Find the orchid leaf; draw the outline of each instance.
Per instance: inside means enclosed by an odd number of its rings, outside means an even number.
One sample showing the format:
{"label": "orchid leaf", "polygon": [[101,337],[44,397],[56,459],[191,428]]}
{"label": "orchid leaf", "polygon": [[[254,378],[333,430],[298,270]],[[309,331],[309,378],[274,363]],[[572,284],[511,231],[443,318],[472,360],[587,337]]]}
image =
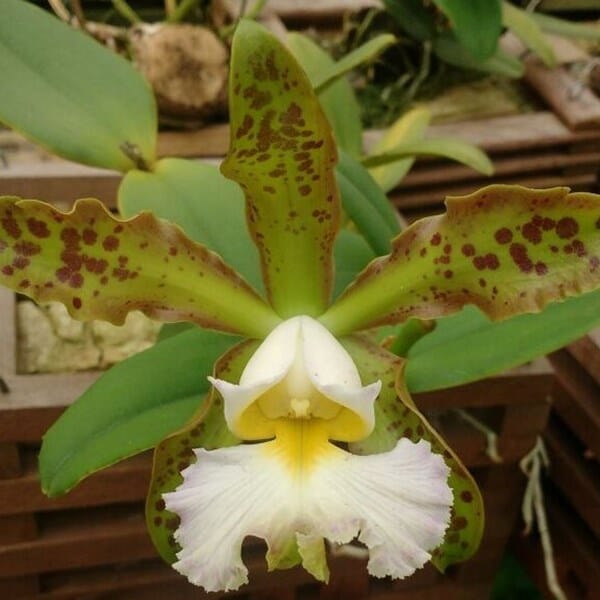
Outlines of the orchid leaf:
{"label": "orchid leaf", "polygon": [[397,144],[393,150],[380,154],[374,154],[365,158],[362,162],[364,167],[379,167],[393,164],[398,161],[403,162],[412,158],[422,156],[443,157],[463,164],[485,175],[492,175],[494,170],[492,162],[482,150],[473,145],[454,138],[437,138]]}
{"label": "orchid leaf", "polygon": [[88,475],[128,457],[153,447],[169,434],[183,426],[194,412],[209,388],[207,379],[217,358],[238,340],[234,337],[195,328],[129,358],[113,367],[99,378],[52,426],[44,436],[39,461],[42,490],[51,497],[67,492]]}
{"label": "orchid leaf", "polygon": [[500,322],[492,322],[474,306],[466,307],[458,314],[438,320],[434,331],[423,337],[409,349],[405,380],[411,392],[421,392],[452,387],[494,375],[556,350],[576,340],[594,327],[600,327],[600,289],[562,302],[550,304],[541,313],[520,315]]}
{"label": "orchid leaf", "polygon": [[397,214],[391,205],[388,199],[365,168],[361,164],[346,153],[340,152],[340,161],[337,167],[336,173],[344,210],[375,253],[381,255],[389,253],[391,246],[391,239],[400,232],[400,227]]}
{"label": "orchid leaf", "polygon": [[556,66],[556,57],[549,41],[545,36],[537,22],[533,18],[530,12],[518,8],[505,1],[502,4],[502,16],[503,24],[523,42],[525,46],[534,52],[543,62],[547,67],[552,68]]}
{"label": "orchid leaf", "polygon": [[192,321],[202,326],[254,337],[264,337],[280,320],[250,286],[215,254],[185,237],[180,228],[145,212],[129,220],[115,219],[98,200],[90,199],[78,200],[70,213],[64,213],[40,201],[5,197],[0,199],[0,283],[41,302],[50,300],[62,302],[73,317],[80,320],[103,319],[120,326],[129,311],[140,310],[150,317],[165,321]]}
{"label": "orchid leaf", "polygon": [[262,288],[258,254],[248,232],[245,217],[244,195],[238,185],[223,176],[215,165],[170,158],[158,161],[152,172],[132,170],[124,178],[119,188],[119,207],[121,216],[129,217],[148,209],[157,216],[179,225],[190,238],[205,245],[222,257],[224,261],[235,269],[256,289]]}
{"label": "orchid leaf", "polygon": [[[371,155],[378,155],[394,151],[398,145],[416,142],[422,140],[431,119],[431,112],[422,106],[408,111],[387,129],[382,137],[372,149]],[[404,178],[414,163],[414,157],[408,156],[402,160],[398,160],[386,165],[370,168],[369,172],[385,193],[391,190]]]}
{"label": "orchid leaf", "polygon": [[259,250],[265,287],[274,309],[283,318],[298,314],[317,315],[322,313],[329,302],[333,284],[333,246],[340,219],[340,208],[334,176],[334,168],[337,157],[331,130],[306,75],[286,48],[263,27],[251,21],[243,20],[237,27],[232,46],[230,93],[231,147],[221,167],[223,174],[240,184],[246,195],[248,224],[253,238]]}
{"label": "orchid leaf", "polygon": [[324,68],[318,79],[314,80],[311,77],[315,92],[320,95],[341,77],[363,64],[371,61],[397,41],[395,37],[391,34],[379,34],[344,56],[328,68]]}
{"label": "orchid leaf", "polygon": [[0,70],[4,83],[0,99],[0,120],[51,151],[73,161],[121,171],[152,165],[155,155],[157,120],[154,98],[149,86],[129,62],[101,45],[89,36],[71,27],[30,3],[19,0],[3,0],[0,24]]}
{"label": "orchid leaf", "polygon": [[414,38],[420,41],[425,41],[433,38],[436,33],[436,24],[433,11],[426,7],[422,0],[382,0],[385,6],[387,11],[406,32]]}
{"label": "orchid leaf", "polygon": [[334,297],[337,297],[366,265],[374,259],[375,255],[362,236],[355,232],[348,229],[341,229],[337,237],[334,251],[335,255],[336,275]]}
{"label": "orchid leaf", "polygon": [[[163,440],[155,449],[151,483],[146,503],[146,517],[149,533],[156,548],[165,561],[172,564],[176,559],[177,546],[173,534],[179,523],[177,515],[166,510],[162,494],[173,491],[183,480],[180,472],[196,460],[192,449],[201,447],[209,450],[238,444],[239,440],[229,431],[225,422],[222,398],[213,388],[205,401],[197,407],[196,412],[182,429]],[[245,365],[258,346],[257,342],[247,341],[239,344],[224,354],[215,365],[214,377],[237,382]]]}
{"label": "orchid leaf", "polygon": [[434,4],[448,17],[454,34],[459,43],[477,60],[481,61],[487,59],[495,52],[502,27],[501,10],[501,0],[433,0]]}
{"label": "orchid leaf", "polygon": [[451,32],[437,36],[432,45],[433,50],[436,55],[443,60],[448,63],[463,69],[469,69],[488,73],[499,74],[509,78],[519,78],[523,76],[525,69],[523,64],[519,59],[508,54],[498,47],[493,55],[483,60],[477,60],[458,42]]}
{"label": "orchid leaf", "polygon": [[[362,149],[362,133],[361,110],[351,85],[345,77],[341,77],[319,94],[319,101],[332,128],[338,147],[354,157],[360,156]],[[292,32],[287,35],[287,44],[296,59],[307,74],[313,86],[321,80],[323,71],[334,70],[336,64],[329,54],[308,37],[299,33]]]}
{"label": "orchid leaf", "polygon": [[600,285],[600,196],[588,193],[569,193],[568,188],[534,190],[518,186],[492,185],[467,196],[446,198],[447,214],[419,220],[393,240],[392,253],[371,263],[319,320],[337,335],[377,325],[399,323],[411,317],[430,319],[450,314],[469,304],[477,304],[491,319],[498,320],[522,313],[541,311],[548,303],[593,290]]}
{"label": "orchid leaf", "polygon": [[451,520],[442,545],[433,551],[432,563],[443,572],[447,566],[467,559],[474,554],[480,543],[483,532],[484,518],[483,502],[477,485],[468,471],[452,450],[418,410],[406,389],[403,373],[405,361],[370,341],[364,336],[355,335],[340,340],[358,367],[363,385],[367,385],[377,380],[382,382],[382,390],[375,404],[375,429],[369,437],[351,445],[351,451],[360,454],[371,454],[391,451],[401,437],[407,437],[414,442],[423,439],[429,442],[433,452],[442,455],[451,471],[448,482],[452,489],[454,498]]}
{"label": "orchid leaf", "polygon": [[583,23],[579,23],[570,21],[546,14],[538,12],[532,12],[530,16],[541,28],[544,32],[564,37],[574,38],[583,40],[600,41],[600,28],[593,25],[587,25]]}

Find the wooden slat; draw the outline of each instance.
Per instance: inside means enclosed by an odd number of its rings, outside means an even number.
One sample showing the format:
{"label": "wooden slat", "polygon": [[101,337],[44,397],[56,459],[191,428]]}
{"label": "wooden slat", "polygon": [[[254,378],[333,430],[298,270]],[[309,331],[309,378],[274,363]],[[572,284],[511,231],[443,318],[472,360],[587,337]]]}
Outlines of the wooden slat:
{"label": "wooden slat", "polygon": [[596,329],[585,336],[569,345],[567,349],[570,353],[595,381],[600,385],[600,329]]}
{"label": "wooden slat", "polygon": [[150,452],[126,460],[91,476],[67,494],[54,498],[48,498],[42,493],[35,462],[29,462],[26,475],[10,480],[0,481],[0,515],[10,515],[61,510],[78,507],[88,507],[131,502],[142,502],[146,495],[149,483],[152,461]]}
{"label": "wooden slat", "polygon": [[560,350],[549,355],[549,359],[555,369],[558,385],[553,395],[555,409],[559,415],[596,456],[600,456],[600,437],[598,433],[600,429],[600,396],[596,382],[577,362],[566,350]]}
{"label": "wooden slat", "polygon": [[[413,189],[397,188],[391,192],[390,197],[395,206],[402,210],[427,206],[440,206],[446,196],[457,196],[471,193],[477,189],[491,183],[491,179],[483,179],[470,182],[461,182],[450,184],[445,184],[441,187],[433,187],[424,190],[420,188]],[[505,178],[498,177],[493,179],[493,183],[516,184],[534,188],[545,188],[559,186],[566,186],[576,191],[589,191],[595,189],[597,185],[597,174],[593,172],[547,176],[543,175],[521,176],[515,176],[511,175]]]}
{"label": "wooden slat", "polygon": [[550,469],[548,474],[554,484],[563,494],[596,537],[600,540],[600,464],[597,459],[590,458],[586,459],[580,443],[570,434],[562,421],[555,416],[544,432],[544,438],[550,459]]}

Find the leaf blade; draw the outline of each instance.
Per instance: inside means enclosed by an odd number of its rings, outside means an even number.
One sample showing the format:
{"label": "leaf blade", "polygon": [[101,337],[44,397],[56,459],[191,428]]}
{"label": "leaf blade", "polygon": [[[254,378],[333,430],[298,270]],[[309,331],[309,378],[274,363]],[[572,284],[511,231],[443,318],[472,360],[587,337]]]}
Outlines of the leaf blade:
{"label": "leaf blade", "polygon": [[592,328],[600,326],[600,291],[594,291],[546,307],[541,313],[520,315],[500,322],[492,322],[473,306],[466,307],[460,313],[438,320],[434,331],[423,337],[409,349],[406,373],[407,387],[414,393],[447,388],[479,380],[518,366],[562,347],[582,336]]}
{"label": "leaf blade", "polygon": [[[0,97],[0,120],[59,155],[78,162],[123,171],[136,167],[136,163],[123,150],[125,143],[137,149],[141,160],[147,165],[154,163],[157,128],[157,118],[154,98],[148,85],[139,73],[126,61],[83,34],[29,3],[18,0],[4,0],[3,17],[0,23],[0,71],[7,82]],[[108,91],[111,86],[120,91],[117,95]],[[36,105],[42,98],[43,104]]]}
{"label": "leaf blade", "polygon": [[183,425],[201,402],[202,396],[210,387],[206,378],[211,372],[214,361],[228,348],[237,341],[234,337],[195,329],[169,339],[118,364],[104,374],[71,406],[61,416],[44,435],[39,461],[41,484],[44,492],[51,497],[65,493],[90,474],[154,446],[170,433]]}

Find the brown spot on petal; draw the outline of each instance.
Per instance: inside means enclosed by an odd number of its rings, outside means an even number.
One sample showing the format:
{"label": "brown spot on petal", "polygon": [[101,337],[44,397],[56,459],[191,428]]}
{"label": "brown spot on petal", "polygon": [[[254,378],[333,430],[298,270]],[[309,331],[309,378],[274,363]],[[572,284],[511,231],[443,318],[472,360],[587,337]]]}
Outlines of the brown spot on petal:
{"label": "brown spot on petal", "polygon": [[565,217],[560,219],[556,225],[556,232],[559,237],[563,239],[568,239],[575,236],[579,231],[579,226],[577,222],[573,218],[569,217]]}
{"label": "brown spot on petal", "polygon": [[471,244],[464,244],[461,249],[462,252],[464,256],[469,257],[474,256],[475,252],[476,252],[475,247]]}
{"label": "brown spot on petal", "polygon": [[115,251],[119,246],[119,239],[112,235],[110,235],[106,237],[105,238],[103,242],[103,248],[107,251]]}
{"label": "brown spot on petal", "polygon": [[513,237],[512,231],[504,226],[496,231],[494,236],[496,240],[499,244],[506,244],[511,242]]}
{"label": "brown spot on petal", "polygon": [[32,218],[27,219],[26,223],[28,228],[32,235],[39,238],[47,238],[50,234],[47,224],[43,220],[38,220],[32,217]]}

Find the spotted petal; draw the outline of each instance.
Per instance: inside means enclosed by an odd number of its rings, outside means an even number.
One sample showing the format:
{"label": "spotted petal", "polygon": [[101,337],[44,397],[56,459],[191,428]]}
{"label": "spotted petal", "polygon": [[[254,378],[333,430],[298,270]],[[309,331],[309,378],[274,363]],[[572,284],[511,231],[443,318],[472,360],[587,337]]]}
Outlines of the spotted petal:
{"label": "spotted petal", "polygon": [[[318,579],[328,580],[324,539],[344,545],[356,537],[370,549],[369,572],[375,576],[400,578],[411,574],[431,558],[430,551],[440,543],[449,519],[451,494],[446,482],[448,470],[441,458],[431,453],[427,442],[413,443],[404,439],[389,453],[371,456],[354,456],[332,445],[319,435],[319,425],[295,422],[287,425],[274,441],[211,451],[196,450],[197,462],[183,472],[184,482],[175,492],[164,495],[167,508],[180,516],[181,523],[174,536],[182,548],[174,567],[192,582],[210,591],[234,590],[247,581],[247,571],[240,554],[242,541],[249,535],[265,538],[268,546],[267,561],[270,568],[281,566],[277,560],[295,545],[304,567]],[[289,452],[300,440],[305,450],[300,457]]]}
{"label": "spotted petal", "polygon": [[249,285],[217,256],[201,245],[188,240],[178,227],[156,218],[147,212],[128,220],[115,219],[96,199],[79,200],[71,212],[64,213],[40,201],[5,197],[0,199],[0,283],[39,301],[57,300],[64,303],[73,317],[83,320],[97,318],[120,325],[130,310],[141,310],[150,317],[165,321],[192,321],[206,327],[257,337],[263,337],[280,320]]}
{"label": "spotted petal", "polygon": [[322,313],[328,305],[332,287],[332,251],[339,223],[340,211],[334,176],[336,152],[331,130],[306,75],[286,48],[260,25],[249,21],[241,21],[233,41],[230,83],[230,117],[232,133],[229,152],[221,167],[223,174],[239,183],[246,195],[248,225],[261,257],[264,283],[273,306],[281,317],[303,314],[314,316]]}
{"label": "spotted petal", "polygon": [[548,303],[597,288],[600,284],[600,196],[588,193],[569,193],[568,188],[533,190],[518,186],[492,185],[468,196],[447,198],[447,214],[420,220],[394,239],[391,254],[373,261],[342,294],[338,300],[319,320],[336,335],[382,324],[402,322],[410,317],[435,318],[455,312],[466,304],[475,304],[495,320],[526,312],[538,312]]}
{"label": "spotted petal", "polygon": [[360,454],[367,454],[387,452],[396,445],[399,439],[408,439],[413,441],[426,440],[434,453],[443,457],[450,471],[449,484],[453,491],[452,518],[442,544],[433,551],[433,563],[442,571],[450,564],[466,560],[473,555],[479,546],[483,532],[484,516],[482,497],[475,481],[459,459],[416,407],[404,383],[404,359],[394,355],[372,342],[363,335],[345,337],[342,342],[359,367],[362,379],[366,383],[375,379],[382,381],[382,391],[375,405],[376,423],[373,433],[367,438],[351,445],[351,450]]}

